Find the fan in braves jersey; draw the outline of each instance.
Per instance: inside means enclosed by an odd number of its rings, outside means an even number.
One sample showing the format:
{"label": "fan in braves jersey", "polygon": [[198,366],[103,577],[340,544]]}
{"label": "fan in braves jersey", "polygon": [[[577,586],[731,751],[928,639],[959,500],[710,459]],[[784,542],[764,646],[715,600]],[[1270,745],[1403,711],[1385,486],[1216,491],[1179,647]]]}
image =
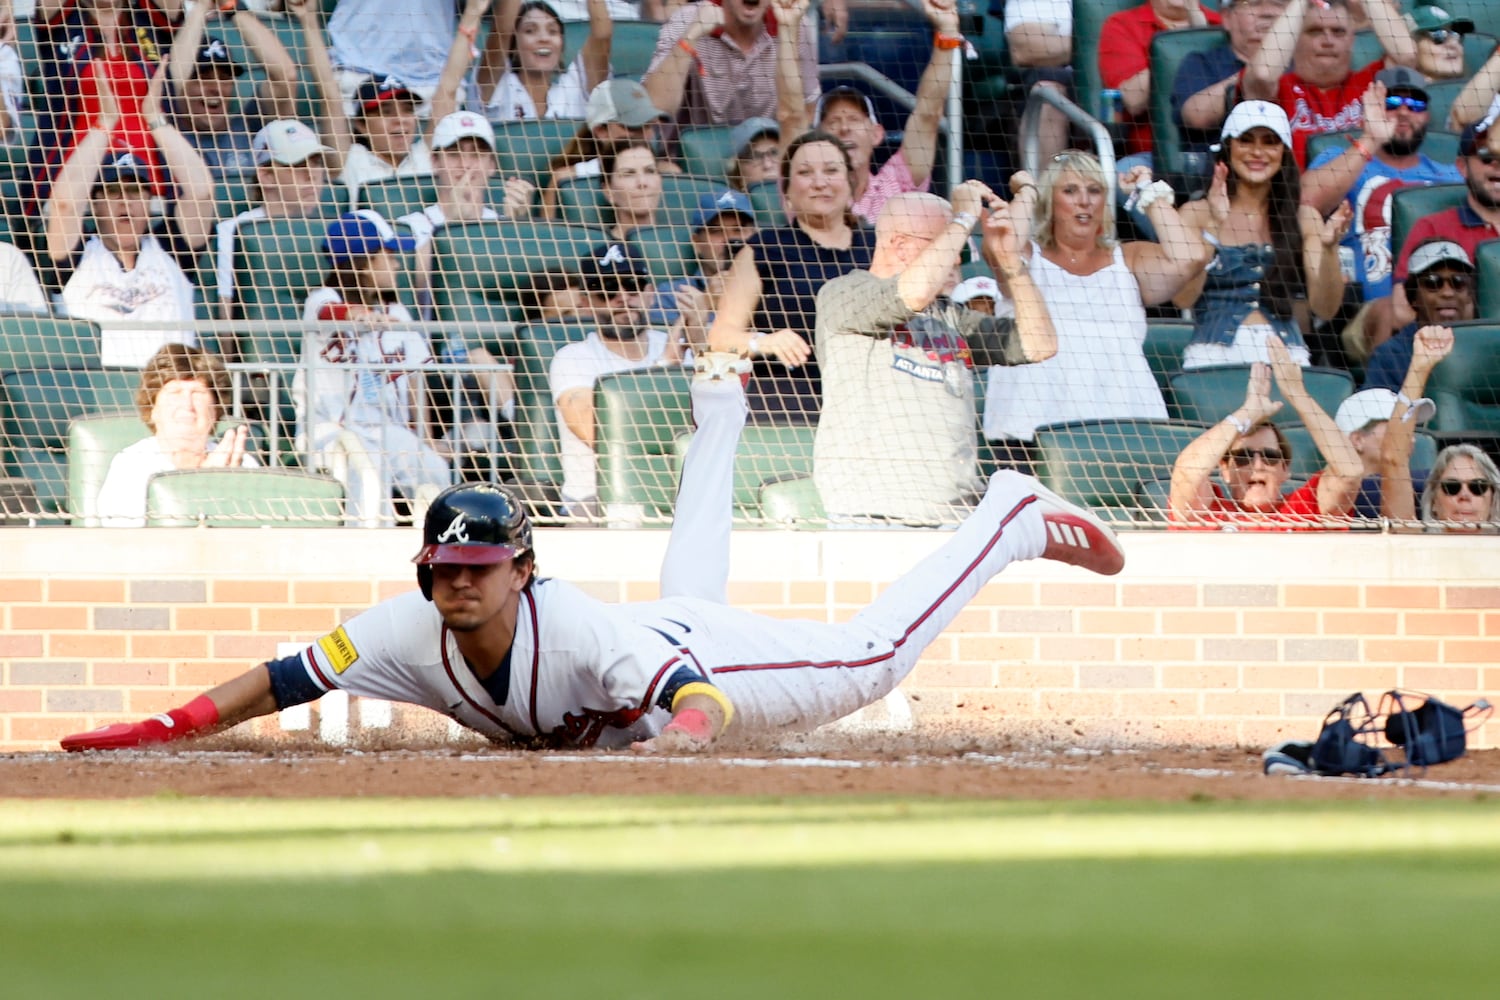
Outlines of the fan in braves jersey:
{"label": "fan in braves jersey", "polygon": [[419,589],[380,603],[292,657],[264,664],[161,716],[66,737],[61,746],[72,751],[130,748],[201,734],[314,699],[331,690],[431,707],[498,742],[537,747],[621,747],[674,752],[703,750],[730,726],[749,732],[804,729],[830,722],[883,698],[912,670],[921,654],[986,582],[1012,561],[1042,557],[1113,575],[1123,567],[1124,554],[1107,526],[1016,472],[999,471],[971,516],[941,546],[846,624],[780,620],[726,605],[734,456],[747,411],[741,383],[724,355],[708,355],[691,389],[698,428],[685,461],[676,515],[662,569],[660,601],[609,605],[560,580],[538,577],[530,522],[518,499],[503,487],[477,483],[450,487],[431,504],[424,525],[424,544],[415,558]]}

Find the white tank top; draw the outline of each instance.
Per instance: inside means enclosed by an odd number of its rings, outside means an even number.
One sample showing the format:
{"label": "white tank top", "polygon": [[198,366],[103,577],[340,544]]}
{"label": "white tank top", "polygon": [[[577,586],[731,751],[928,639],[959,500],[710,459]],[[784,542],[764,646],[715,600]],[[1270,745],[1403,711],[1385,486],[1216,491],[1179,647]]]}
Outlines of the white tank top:
{"label": "white tank top", "polygon": [[987,438],[1033,439],[1036,427],[1047,424],[1089,419],[1167,418],[1166,407],[1143,351],[1147,322],[1138,284],[1125,263],[1122,249],[1116,246],[1109,266],[1087,276],[1076,276],[1047,260],[1033,243],[1029,273],[1045,299],[1057,334],[1058,354],[1042,363],[1011,367],[992,367],[989,371],[983,430]]}

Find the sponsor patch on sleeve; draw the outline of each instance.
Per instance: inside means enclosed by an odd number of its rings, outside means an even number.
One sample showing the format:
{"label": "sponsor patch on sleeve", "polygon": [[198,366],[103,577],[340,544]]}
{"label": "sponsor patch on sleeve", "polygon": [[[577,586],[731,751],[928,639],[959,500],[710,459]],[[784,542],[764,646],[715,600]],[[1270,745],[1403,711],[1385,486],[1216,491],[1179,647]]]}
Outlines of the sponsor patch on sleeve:
{"label": "sponsor patch on sleeve", "polygon": [[340,626],[333,632],[318,640],[317,644],[324,654],[336,674],[341,674],[359,659],[359,653],[349,638],[344,627]]}

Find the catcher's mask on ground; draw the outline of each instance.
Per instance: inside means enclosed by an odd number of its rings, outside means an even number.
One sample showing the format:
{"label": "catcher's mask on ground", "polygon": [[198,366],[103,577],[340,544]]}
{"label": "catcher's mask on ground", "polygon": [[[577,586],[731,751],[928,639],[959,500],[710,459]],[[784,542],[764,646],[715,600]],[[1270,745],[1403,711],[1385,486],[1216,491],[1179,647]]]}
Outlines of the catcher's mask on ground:
{"label": "catcher's mask on ground", "polygon": [[422,548],[413,559],[417,566],[417,578],[424,597],[432,599],[432,564],[490,565],[532,553],[532,538],[530,520],[520,499],[501,485],[466,483],[449,487],[434,499],[425,516]]}

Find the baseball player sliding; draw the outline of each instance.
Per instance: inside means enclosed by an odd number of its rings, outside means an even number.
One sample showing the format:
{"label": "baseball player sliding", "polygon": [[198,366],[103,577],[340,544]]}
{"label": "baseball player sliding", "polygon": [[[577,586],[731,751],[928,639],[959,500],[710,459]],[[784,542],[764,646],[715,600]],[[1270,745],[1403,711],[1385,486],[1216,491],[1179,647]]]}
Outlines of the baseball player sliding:
{"label": "baseball player sliding", "polygon": [[977,508],[946,542],[846,624],[779,620],[726,605],[734,457],[748,407],[730,356],[706,356],[690,390],[698,428],[685,461],[675,519],[662,569],[660,601],[607,604],[558,579],[539,578],[529,519],[519,500],[503,486],[464,483],[440,493],[425,515],[424,544],[414,559],[420,589],[379,603],[293,656],[265,663],[163,715],[67,737],[61,745],[71,751],[131,748],[204,734],[321,697],[330,690],[427,706],[500,743],[538,747],[619,747],[672,752],[705,750],[730,726],[753,732],[811,728],[840,718],[884,697],[911,671],[921,654],[986,582],[1015,560],[1047,557],[1109,575],[1121,571],[1125,558],[1112,532],[1097,519],[1016,472],[997,472]]}

